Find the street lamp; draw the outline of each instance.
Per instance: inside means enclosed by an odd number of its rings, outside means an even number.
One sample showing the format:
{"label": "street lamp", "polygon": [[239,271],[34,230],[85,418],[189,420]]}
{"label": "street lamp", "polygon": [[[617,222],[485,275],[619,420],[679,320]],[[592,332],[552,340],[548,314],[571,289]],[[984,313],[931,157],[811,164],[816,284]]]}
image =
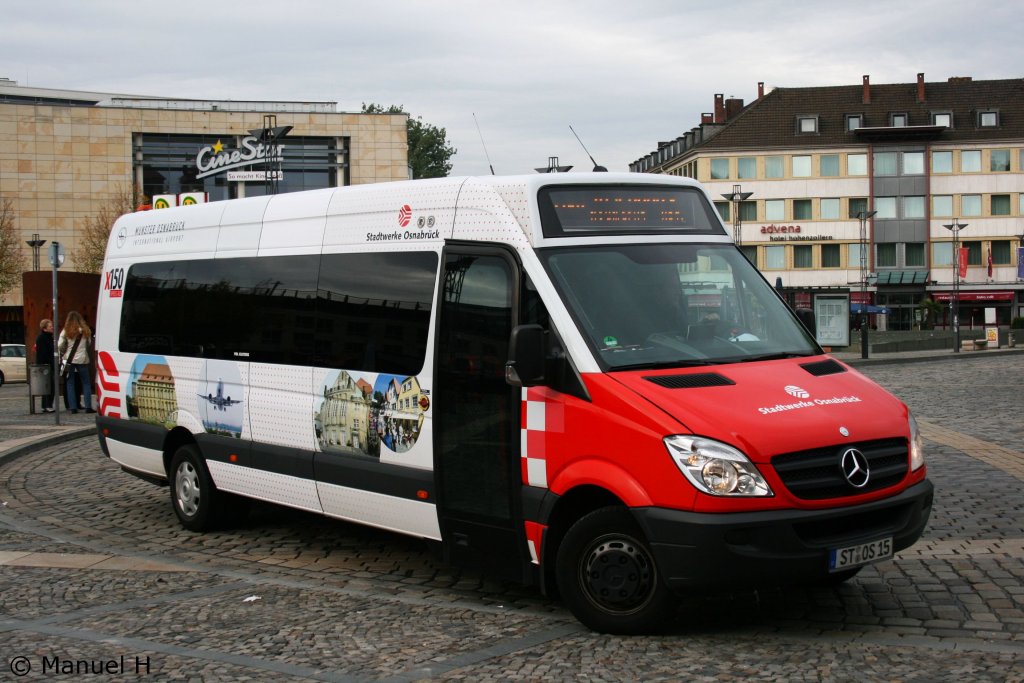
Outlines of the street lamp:
{"label": "street lamp", "polygon": [[38,271],[40,267],[40,248],[46,244],[46,240],[40,239],[40,235],[37,233],[33,233],[32,238],[34,239],[26,241],[27,245],[31,247],[33,251],[33,271]]}
{"label": "street lamp", "polygon": [[549,158],[547,167],[535,168],[536,171],[540,173],[566,173],[574,166],[570,165],[559,165],[559,159],[556,155]]}
{"label": "street lamp", "polygon": [[754,193],[750,192],[743,193],[740,184],[734,184],[732,193],[720,195],[732,203],[733,219],[733,231],[734,241],[737,246],[742,246],[741,223],[739,213],[739,203],[746,200]]}
{"label": "street lamp", "polygon": [[868,321],[867,304],[868,265],[867,256],[868,245],[867,230],[867,221],[876,215],[877,211],[862,211],[857,212],[856,217],[860,223],[859,241],[860,247],[859,281],[861,288],[861,357],[865,359],[869,358]]}
{"label": "street lamp", "polygon": [[960,353],[959,304],[960,255],[959,242],[959,231],[967,227],[967,224],[960,224],[958,218],[954,218],[953,223],[942,225],[947,229],[952,231],[953,237],[954,273],[954,289],[950,304],[952,316],[952,321],[954,329],[954,353]]}
{"label": "street lamp", "polygon": [[264,128],[250,130],[249,133],[265,146],[265,155],[264,160],[268,194],[274,195],[278,193],[279,181],[282,175],[281,165],[283,154],[283,147],[278,143],[293,129],[293,125],[277,126],[277,117],[273,114],[265,114],[264,119]]}

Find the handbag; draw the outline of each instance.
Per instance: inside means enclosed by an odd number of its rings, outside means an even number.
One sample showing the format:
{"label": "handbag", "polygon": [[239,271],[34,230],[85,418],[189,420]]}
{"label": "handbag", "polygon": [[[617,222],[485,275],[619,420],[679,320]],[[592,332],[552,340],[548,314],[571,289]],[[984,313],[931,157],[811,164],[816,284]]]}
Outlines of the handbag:
{"label": "handbag", "polygon": [[82,338],[81,332],[77,337],[68,355],[62,361],[60,371],[60,375],[63,382],[66,382],[70,373],[72,363],[71,362],[76,353]]}

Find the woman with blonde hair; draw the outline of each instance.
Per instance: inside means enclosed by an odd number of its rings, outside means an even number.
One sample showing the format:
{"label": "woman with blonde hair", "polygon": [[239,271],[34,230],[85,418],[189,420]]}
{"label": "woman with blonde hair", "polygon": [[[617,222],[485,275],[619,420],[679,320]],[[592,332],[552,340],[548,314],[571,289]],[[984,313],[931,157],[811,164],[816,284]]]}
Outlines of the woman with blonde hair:
{"label": "woman with blonde hair", "polygon": [[92,386],[89,367],[90,359],[89,347],[92,343],[92,333],[88,325],[77,311],[71,311],[68,315],[58,341],[58,352],[61,359],[66,386],[66,395],[71,413],[78,413],[78,393],[75,387],[75,376],[80,379],[86,413],[94,413],[92,406]]}

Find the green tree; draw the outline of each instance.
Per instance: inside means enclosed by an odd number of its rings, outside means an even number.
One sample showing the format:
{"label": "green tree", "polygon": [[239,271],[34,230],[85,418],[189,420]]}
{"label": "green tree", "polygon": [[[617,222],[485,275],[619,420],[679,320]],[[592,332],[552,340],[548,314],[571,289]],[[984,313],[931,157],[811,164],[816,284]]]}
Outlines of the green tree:
{"label": "green tree", "polygon": [[424,122],[421,117],[414,117],[406,112],[403,105],[391,105],[387,107],[373,103],[362,103],[362,113],[371,114],[405,114],[409,117],[407,125],[408,155],[413,179],[425,178],[446,177],[453,167],[449,159],[458,151],[447,142],[446,129]]}
{"label": "green tree", "polygon": [[78,272],[101,273],[109,236],[114,223],[121,215],[134,211],[136,204],[132,190],[127,186],[120,186],[96,214],[84,218],[81,229],[78,234],[77,247],[73,253],[75,266]]}
{"label": "green tree", "polygon": [[0,205],[0,297],[21,284],[22,276],[26,266],[26,259],[19,235],[15,228],[15,213],[12,202],[8,200],[1,200]]}

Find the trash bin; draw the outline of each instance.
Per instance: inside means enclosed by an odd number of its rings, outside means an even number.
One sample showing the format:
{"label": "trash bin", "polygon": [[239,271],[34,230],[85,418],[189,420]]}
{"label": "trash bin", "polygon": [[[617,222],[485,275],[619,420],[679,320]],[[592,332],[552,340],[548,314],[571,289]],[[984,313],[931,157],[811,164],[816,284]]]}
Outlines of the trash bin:
{"label": "trash bin", "polygon": [[31,364],[29,367],[29,380],[30,394],[34,396],[45,395],[51,394],[53,390],[52,366],[48,364]]}

